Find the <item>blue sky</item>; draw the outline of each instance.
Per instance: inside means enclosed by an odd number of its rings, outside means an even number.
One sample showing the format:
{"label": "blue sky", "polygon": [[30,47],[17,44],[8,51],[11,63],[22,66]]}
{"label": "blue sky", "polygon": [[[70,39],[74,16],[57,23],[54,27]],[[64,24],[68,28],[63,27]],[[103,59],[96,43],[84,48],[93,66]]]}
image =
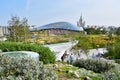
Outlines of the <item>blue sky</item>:
{"label": "blue sky", "polygon": [[26,17],[28,20],[30,25],[35,25],[39,26],[50,23],[55,22],[61,21],[65,21],[70,22],[76,25],[76,23],[78,20],[81,14],[81,12],[83,16],[85,21],[86,21],[86,25],[108,25],[120,26],[120,0],[0,0],[0,25],[5,26],[3,25],[8,25],[7,22],[11,19],[11,15],[15,15],[20,17],[21,19],[24,17]]}

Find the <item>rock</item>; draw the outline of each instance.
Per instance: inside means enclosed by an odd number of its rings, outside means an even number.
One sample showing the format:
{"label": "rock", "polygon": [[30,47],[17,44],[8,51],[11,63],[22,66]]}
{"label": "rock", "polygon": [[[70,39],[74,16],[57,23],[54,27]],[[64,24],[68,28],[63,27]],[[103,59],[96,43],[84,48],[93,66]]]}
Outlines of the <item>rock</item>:
{"label": "rock", "polygon": [[76,78],[79,78],[79,74],[75,71],[71,74]]}
{"label": "rock", "polygon": [[91,80],[88,76],[83,79],[84,80]]}
{"label": "rock", "polygon": [[58,64],[54,64],[53,67],[54,69],[58,68]]}
{"label": "rock", "polygon": [[66,70],[66,73],[73,73],[73,71],[71,70]]}
{"label": "rock", "polygon": [[63,70],[62,69],[58,69],[58,72],[62,72]]}

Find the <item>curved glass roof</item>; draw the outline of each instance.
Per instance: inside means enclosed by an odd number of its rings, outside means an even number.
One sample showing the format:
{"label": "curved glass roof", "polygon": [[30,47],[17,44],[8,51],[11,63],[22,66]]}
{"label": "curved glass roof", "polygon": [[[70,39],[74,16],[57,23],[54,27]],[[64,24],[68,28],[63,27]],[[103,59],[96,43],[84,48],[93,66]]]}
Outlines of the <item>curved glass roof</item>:
{"label": "curved glass roof", "polygon": [[[79,27],[67,22],[55,22],[57,23],[53,23],[45,25],[38,27],[37,26],[37,30],[41,30],[52,29],[63,29],[77,31],[83,31],[83,28],[81,27]],[[33,29],[33,31],[34,31],[34,30]]]}

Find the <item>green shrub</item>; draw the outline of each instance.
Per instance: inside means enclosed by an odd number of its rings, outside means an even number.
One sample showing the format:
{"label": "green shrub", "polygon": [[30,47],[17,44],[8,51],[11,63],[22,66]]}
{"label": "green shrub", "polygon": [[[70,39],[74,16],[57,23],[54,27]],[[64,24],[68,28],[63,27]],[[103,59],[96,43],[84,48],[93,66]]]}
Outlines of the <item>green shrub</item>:
{"label": "green shrub", "polygon": [[120,59],[114,59],[116,63],[120,64]]}
{"label": "green shrub", "polygon": [[119,35],[116,39],[114,44],[108,46],[107,48],[108,52],[104,54],[104,57],[107,57],[111,59],[120,59],[120,37]]}
{"label": "green shrub", "polygon": [[57,78],[56,74],[54,73],[52,68],[48,68],[50,69],[44,67],[42,62],[38,61],[34,61],[34,60],[30,58],[26,59],[22,58],[16,59],[18,58],[13,58],[1,55],[0,56],[0,80],[56,80]]}
{"label": "green shrub", "polygon": [[115,66],[110,62],[100,59],[89,59],[83,60],[85,59],[81,59],[76,61],[72,64],[75,66],[79,67],[80,68],[84,68],[88,70],[91,70],[98,73],[104,72],[109,70]]}
{"label": "green shrub", "polygon": [[[78,43],[75,47],[79,49],[80,48],[84,49],[82,50],[87,49],[100,48],[106,47],[106,46],[108,42],[106,38],[109,38],[107,36],[95,35],[87,35],[85,36],[79,36],[75,38],[78,42]],[[110,43],[113,44],[113,41],[115,40],[110,40]]]}
{"label": "green shrub", "polygon": [[120,66],[118,66],[113,69],[107,72],[103,73],[102,78],[102,80],[120,80]]}
{"label": "green shrub", "polygon": [[54,63],[55,61],[55,54],[52,52],[51,52],[49,48],[41,46],[42,45],[28,44],[23,43],[25,44],[20,43],[10,42],[0,42],[0,48],[3,52],[8,51],[31,51],[39,53],[39,60],[46,64],[49,63]]}

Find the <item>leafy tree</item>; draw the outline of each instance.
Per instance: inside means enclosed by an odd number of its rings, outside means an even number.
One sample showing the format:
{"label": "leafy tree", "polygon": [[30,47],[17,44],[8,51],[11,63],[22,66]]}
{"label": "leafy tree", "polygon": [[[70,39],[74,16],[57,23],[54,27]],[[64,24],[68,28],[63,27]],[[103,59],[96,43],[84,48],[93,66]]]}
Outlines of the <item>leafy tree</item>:
{"label": "leafy tree", "polygon": [[116,31],[116,34],[119,35],[120,35],[120,27],[118,27]]}
{"label": "leafy tree", "polygon": [[28,20],[25,18],[22,19],[24,20],[20,20],[19,17],[15,16],[12,16],[11,20],[8,21],[10,34],[9,37],[9,39],[10,41],[19,42],[25,41],[26,43],[26,41],[29,37],[29,31]]}
{"label": "leafy tree", "polygon": [[84,30],[88,33],[86,34],[95,34],[95,28],[91,27],[92,28],[87,28]]}
{"label": "leafy tree", "polygon": [[[90,26],[92,27],[88,27],[84,29],[88,34],[106,34],[107,32],[105,28],[102,28],[98,27],[98,28],[95,26]],[[97,28],[94,28],[95,27]]]}
{"label": "leafy tree", "polygon": [[111,33],[110,31],[108,35],[110,41],[112,38],[112,32]]}

